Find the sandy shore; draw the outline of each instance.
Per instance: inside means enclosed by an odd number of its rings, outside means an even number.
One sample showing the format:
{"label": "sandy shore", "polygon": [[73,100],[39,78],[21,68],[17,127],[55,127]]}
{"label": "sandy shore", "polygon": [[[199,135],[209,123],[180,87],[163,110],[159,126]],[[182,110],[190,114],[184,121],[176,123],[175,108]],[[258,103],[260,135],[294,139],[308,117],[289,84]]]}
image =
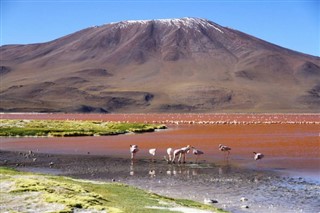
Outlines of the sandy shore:
{"label": "sandy shore", "polygon": [[[82,155],[63,155],[36,153],[30,155],[26,152],[22,152],[0,151],[0,165],[4,166],[14,167],[20,170],[50,174],[61,175],[93,180],[107,181],[108,182],[117,181],[130,184],[163,195],[180,198],[185,198],[195,200],[202,202],[206,198],[218,200],[217,206],[235,212],[318,212],[320,205],[320,182],[315,182],[309,181],[303,178],[295,178],[282,176],[275,172],[256,169],[247,169],[235,166],[227,163],[217,164],[201,162],[200,164],[189,163],[181,165],[172,165],[160,160],[153,163],[148,159],[141,159],[133,163],[128,159],[124,158],[114,158],[103,156],[95,156],[90,154]],[[239,201],[244,196],[248,201]],[[248,206],[248,209],[241,206]]]}

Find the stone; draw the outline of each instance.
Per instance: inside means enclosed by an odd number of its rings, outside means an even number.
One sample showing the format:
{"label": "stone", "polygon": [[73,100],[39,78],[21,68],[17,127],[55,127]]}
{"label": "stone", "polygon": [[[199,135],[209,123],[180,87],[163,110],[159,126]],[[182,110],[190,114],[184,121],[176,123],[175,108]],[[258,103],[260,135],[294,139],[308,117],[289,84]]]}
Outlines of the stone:
{"label": "stone", "polygon": [[206,199],[208,198],[204,199],[204,204],[211,204],[218,203],[218,201],[213,199]]}
{"label": "stone", "polygon": [[248,201],[248,199],[244,197],[243,197],[239,200],[242,202]]}

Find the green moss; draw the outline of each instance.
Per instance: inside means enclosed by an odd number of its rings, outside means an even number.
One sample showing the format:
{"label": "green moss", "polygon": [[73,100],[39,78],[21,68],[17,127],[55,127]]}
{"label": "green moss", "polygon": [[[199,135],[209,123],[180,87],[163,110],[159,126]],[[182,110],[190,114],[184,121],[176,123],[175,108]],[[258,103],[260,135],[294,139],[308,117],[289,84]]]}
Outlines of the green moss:
{"label": "green moss", "polygon": [[17,171],[15,169],[7,167],[0,167],[0,172],[1,176],[0,177],[3,177],[3,175],[12,175],[17,173]]}
{"label": "green moss", "polygon": [[42,192],[42,196],[44,200],[49,203],[55,203],[64,204],[65,206],[64,212],[72,212],[72,208],[81,208],[88,209],[103,210],[107,208],[106,204],[107,200],[100,195],[96,193],[85,190],[81,185],[77,183],[67,182],[63,181],[63,178],[55,179],[51,177],[43,176],[34,175],[30,176],[25,176],[15,177],[15,188],[10,191],[10,193],[36,192]]}
{"label": "green moss", "polygon": [[59,212],[73,212],[73,208],[78,208],[92,210],[104,210],[115,213],[122,212],[142,213],[145,212],[172,212],[165,209],[151,209],[147,207],[168,207],[183,206],[197,209],[210,210],[216,212],[223,212],[211,206],[188,200],[182,199],[175,199],[147,192],[128,185],[116,183],[98,183],[79,180],[58,176],[40,175],[15,171],[7,168],[0,168],[1,175],[14,182],[14,186],[9,192],[4,192],[13,195],[17,195],[30,192],[40,192],[43,202],[63,204],[65,208]]}
{"label": "green moss", "polygon": [[87,136],[112,135],[123,134],[129,132],[133,132],[137,133],[148,132],[154,131],[156,129],[160,129],[167,128],[163,125],[159,125],[136,123],[105,122],[99,121],[89,121],[51,120],[14,120],[0,119],[0,136],[52,136],[56,137],[79,136]]}

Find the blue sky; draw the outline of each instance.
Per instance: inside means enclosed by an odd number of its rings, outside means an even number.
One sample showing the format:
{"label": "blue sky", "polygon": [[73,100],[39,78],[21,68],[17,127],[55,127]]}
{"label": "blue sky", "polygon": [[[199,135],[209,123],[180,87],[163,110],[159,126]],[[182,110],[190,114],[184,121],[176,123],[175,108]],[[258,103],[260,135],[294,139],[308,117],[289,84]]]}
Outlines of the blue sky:
{"label": "blue sky", "polygon": [[263,0],[248,0],[244,1],[228,0],[224,1],[220,0],[171,0],[156,0],[152,1],[140,0],[125,1],[121,0],[45,0],[1,0],[1,26],[0,44],[22,44],[46,42],[91,26],[126,20],[156,19],[167,18],[196,17],[208,19],[218,24],[236,29],[270,42],[284,47],[308,54],[320,56],[320,3],[316,0],[271,0],[267,1]]}

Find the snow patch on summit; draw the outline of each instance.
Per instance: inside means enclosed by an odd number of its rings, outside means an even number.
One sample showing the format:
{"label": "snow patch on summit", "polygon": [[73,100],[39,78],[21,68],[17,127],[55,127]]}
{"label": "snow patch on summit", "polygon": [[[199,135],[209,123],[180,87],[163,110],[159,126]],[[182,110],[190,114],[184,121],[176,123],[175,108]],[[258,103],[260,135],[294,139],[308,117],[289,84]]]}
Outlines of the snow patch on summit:
{"label": "snow patch on summit", "polygon": [[212,27],[221,33],[224,33],[222,30],[217,27],[213,25],[211,25]]}
{"label": "snow patch on summit", "polygon": [[213,28],[221,33],[225,33],[223,31],[212,23],[205,19],[197,18],[193,18],[185,17],[187,18],[168,19],[164,19],[146,20],[133,20],[123,21],[115,23],[109,23],[121,28],[126,28],[134,24],[141,24],[139,25],[147,24],[151,22],[155,22],[156,23],[165,25],[170,26],[184,27],[191,28],[195,29],[200,25],[206,28],[213,27]]}

